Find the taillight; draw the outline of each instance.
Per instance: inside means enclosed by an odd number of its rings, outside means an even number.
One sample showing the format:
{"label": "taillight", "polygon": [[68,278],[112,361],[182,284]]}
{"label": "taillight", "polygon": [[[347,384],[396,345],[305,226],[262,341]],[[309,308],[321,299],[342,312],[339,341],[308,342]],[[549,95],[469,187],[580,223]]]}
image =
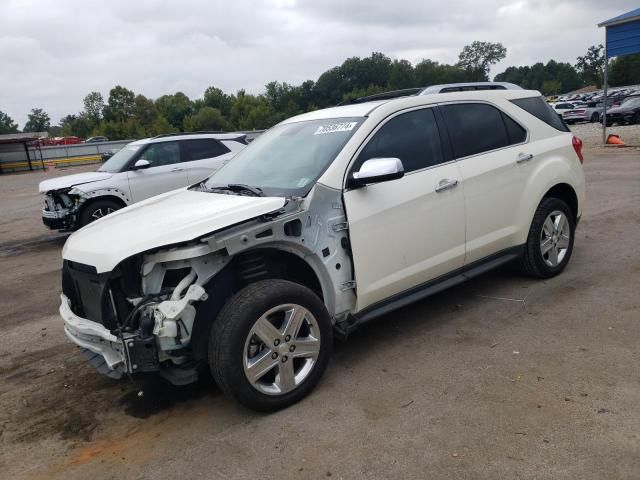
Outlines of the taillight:
{"label": "taillight", "polygon": [[579,160],[581,164],[583,163],[584,159],[582,152],[583,143],[581,139],[577,136],[573,136],[572,143],[574,149]]}

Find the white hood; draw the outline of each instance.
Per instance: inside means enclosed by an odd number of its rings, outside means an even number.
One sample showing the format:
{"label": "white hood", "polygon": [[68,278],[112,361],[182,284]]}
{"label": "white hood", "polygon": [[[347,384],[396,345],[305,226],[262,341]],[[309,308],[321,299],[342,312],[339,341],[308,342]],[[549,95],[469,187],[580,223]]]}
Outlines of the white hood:
{"label": "white hood", "polygon": [[62,189],[81,184],[105,180],[109,178],[113,175],[112,173],[95,171],[97,172],[92,172],[80,173],[47,180],[44,181],[39,184],[39,193],[45,193],[49,191]]}
{"label": "white hood", "polygon": [[64,259],[94,266],[99,273],[110,271],[123,260],[133,255],[155,248],[187,241],[229,226],[283,208],[286,199],[279,197],[253,197],[202,192],[180,189],[151,198],[120,210],[90,224],[71,235],[64,245],[63,252]]}

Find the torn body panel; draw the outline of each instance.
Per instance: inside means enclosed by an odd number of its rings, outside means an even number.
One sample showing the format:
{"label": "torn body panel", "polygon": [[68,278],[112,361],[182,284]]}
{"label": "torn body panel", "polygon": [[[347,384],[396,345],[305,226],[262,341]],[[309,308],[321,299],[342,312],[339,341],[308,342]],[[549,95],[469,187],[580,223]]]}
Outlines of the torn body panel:
{"label": "torn body panel", "polygon": [[[271,278],[297,278],[299,266],[312,273],[313,279],[309,279],[324,302],[334,322],[343,321],[355,307],[354,282],[346,220],[340,192],[318,183],[307,197],[290,199],[280,208],[182,244],[153,250],[125,259],[112,271],[96,274],[113,279],[103,288],[103,306],[115,316],[111,331],[97,322],[74,315],[74,320],[93,332],[93,338],[83,338],[81,344],[77,335],[68,335],[74,342],[96,354],[102,355],[104,345],[110,345],[108,367],[121,368],[127,373],[158,372],[177,384],[196,379],[195,344],[201,344],[210,329],[197,322],[212,322],[212,317],[197,313],[210,295],[220,295],[219,291],[210,287],[223,270],[229,272],[235,287],[261,279],[265,275]],[[267,260],[275,255],[278,259],[295,257],[299,263],[283,263],[276,272]],[[113,337],[120,340],[122,347],[115,348]],[[67,329],[73,328],[64,316]],[[63,304],[74,305],[64,297]],[[105,323],[109,313],[100,316]]]}
{"label": "torn body panel", "polygon": [[43,223],[50,228],[65,231],[71,231],[77,229],[79,225],[80,212],[87,201],[96,198],[115,198],[124,205],[128,205],[132,202],[128,193],[116,188],[101,188],[88,191],[84,191],[76,187],[59,190],[51,190],[46,192],[45,200],[42,211],[42,215]]}

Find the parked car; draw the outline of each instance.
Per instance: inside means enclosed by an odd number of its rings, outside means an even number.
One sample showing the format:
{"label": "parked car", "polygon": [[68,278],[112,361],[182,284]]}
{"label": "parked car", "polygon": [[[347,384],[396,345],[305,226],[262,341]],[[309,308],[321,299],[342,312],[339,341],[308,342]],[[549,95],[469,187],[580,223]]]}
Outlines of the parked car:
{"label": "parked car", "polygon": [[574,109],[574,107],[573,103],[565,102],[556,102],[558,103],[553,103],[549,104],[556,113],[561,117],[565,111],[568,111]]}
{"label": "parked car", "polygon": [[39,191],[45,195],[42,217],[44,224],[52,229],[67,231],[77,229],[119,209],[153,196],[203,180],[246,146],[245,135],[231,134],[169,134],[132,142],[113,155],[95,172],[82,173],[46,180],[40,183]]}
{"label": "parked car", "polygon": [[606,125],[609,126],[616,124],[626,125],[627,124],[640,124],[640,97],[635,97],[616,107],[607,110],[606,115]]}
{"label": "parked car", "polygon": [[[563,119],[566,123],[571,124],[578,122],[599,122],[604,109],[604,102],[594,103],[596,102],[589,102],[583,105],[585,106],[575,108],[572,110],[565,111],[563,114]],[[611,107],[613,103],[613,100],[608,99],[607,104]]]}
{"label": "parked car", "polygon": [[61,312],[67,337],[82,348],[95,368],[113,377],[152,371],[179,385],[195,381],[203,368],[209,368],[221,389],[243,404],[256,410],[271,411],[293,404],[314,389],[326,367],[334,334],[345,337],[361,324],[510,261],[518,261],[526,274],[545,279],[560,274],[569,262],[585,196],[581,143],[537,92],[519,89],[469,90],[448,85],[421,91],[413,89],[358,99],[354,103],[298,115],[270,129],[204,182],[140,202],[99,220],[73,234],[64,245]]}
{"label": "parked car", "polygon": [[108,138],[104,136],[93,136],[95,137],[91,137],[85,140],[85,143],[92,143],[107,142],[108,140]]}

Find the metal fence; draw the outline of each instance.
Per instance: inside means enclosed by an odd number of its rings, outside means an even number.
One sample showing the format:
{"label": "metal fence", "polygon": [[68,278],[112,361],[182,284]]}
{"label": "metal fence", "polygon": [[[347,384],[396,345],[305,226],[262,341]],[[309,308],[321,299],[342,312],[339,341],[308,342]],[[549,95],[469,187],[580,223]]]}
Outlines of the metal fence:
{"label": "metal fence", "polygon": [[102,162],[102,154],[117,151],[133,140],[115,141],[44,147],[30,146],[28,150],[29,157],[22,144],[10,144],[0,145],[0,173],[5,173],[28,170],[44,169],[50,166],[59,167]]}

